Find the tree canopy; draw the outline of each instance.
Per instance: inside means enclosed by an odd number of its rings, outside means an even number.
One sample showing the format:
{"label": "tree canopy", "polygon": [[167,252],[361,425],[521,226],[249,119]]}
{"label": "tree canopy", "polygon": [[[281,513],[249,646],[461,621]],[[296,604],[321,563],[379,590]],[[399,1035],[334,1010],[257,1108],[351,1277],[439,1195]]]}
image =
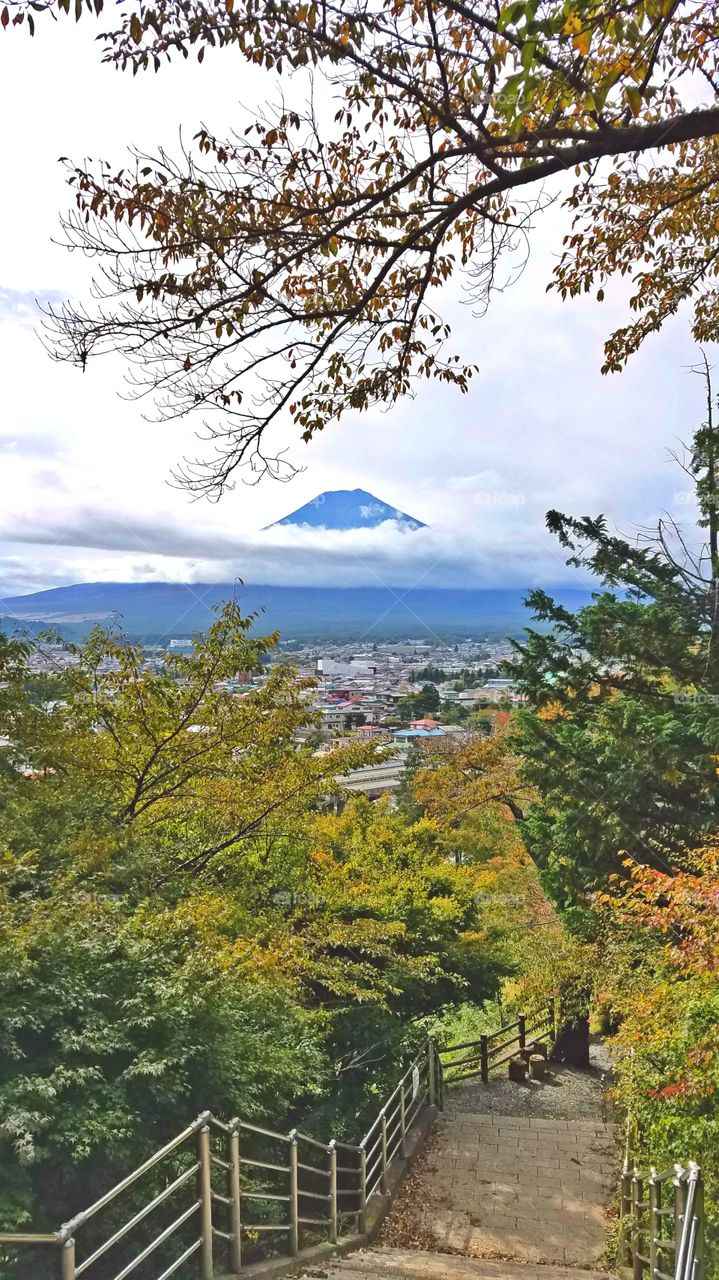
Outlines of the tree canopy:
{"label": "tree canopy", "polygon": [[[615,273],[632,277],[631,321],[607,338],[605,369],[617,369],[684,299],[694,303],[694,333],[705,341],[719,336],[716,248],[719,20],[710,0],[510,0],[229,0],[225,5],[173,0],[103,9],[102,0],[77,1],[76,17],[88,9],[115,20],[102,37],[106,62],[136,72],[218,46],[279,75],[305,67],[322,74],[322,87],[296,102],[296,83],[224,139],[202,129],[183,151],[69,167],[77,204],[66,225],[69,242],[99,260],[93,303],[64,306],[49,319],[54,354],[81,364],[101,352],[120,349],[133,366],[136,391],[153,394],[160,416],[204,413],[214,448],[182,474],[191,488],[217,495],[243,461],[276,471],[283,464],[268,451],[264,433],[275,421],[307,440],[345,412],[393,402],[410,391],[417,377],[437,378],[465,392],[474,367],[452,350],[449,328],[439,312],[438,288],[457,273],[479,308],[512,276],[535,216],[551,196],[543,184],[569,174],[568,202],[573,217],[551,285],[565,296],[593,290],[599,298]],[[70,0],[19,0],[1,13],[5,27],[47,11],[70,11]]]}
{"label": "tree canopy", "polygon": [[611,532],[604,517],[575,519],[550,511],[547,523],[570,554],[569,563],[593,571],[601,585],[592,603],[573,614],[539,590],[528,597],[537,619],[550,624],[549,630],[530,630],[510,668],[531,705],[519,713],[517,741],[525,778],[535,785],[541,798],[524,812],[523,831],[550,893],[569,909],[621,868],[626,858],[658,868],[668,868],[716,829],[719,800],[717,780],[719,668],[718,438],[710,397],[706,422],[695,432],[685,467],[694,484],[699,510],[696,530],[682,529],[669,518],[661,522],[655,536],[632,542]]}
{"label": "tree canopy", "polygon": [[[121,1176],[208,1104],[224,1114],[261,1117],[288,1126],[294,1108],[302,1106],[303,1124],[356,1138],[375,1091],[421,1036],[421,1020],[460,999],[481,1002],[495,992],[506,962],[477,897],[473,871],[451,864],[440,826],[420,816],[408,821],[385,804],[356,799],[338,816],[329,810],[346,771],[382,757],[382,750],[363,744],[315,755],[297,732],[312,722],[308,683],[281,662],[264,671],[260,661],[274,637],[256,637],[234,603],[229,603],[190,654],[169,653],[156,670],[133,645],[100,629],[66,653],[58,676],[47,676],[42,697],[27,661],[31,646],[0,637],[0,1067],[0,1227],[44,1222],[53,1227]],[[227,682],[241,670],[263,677],[236,696]]]}

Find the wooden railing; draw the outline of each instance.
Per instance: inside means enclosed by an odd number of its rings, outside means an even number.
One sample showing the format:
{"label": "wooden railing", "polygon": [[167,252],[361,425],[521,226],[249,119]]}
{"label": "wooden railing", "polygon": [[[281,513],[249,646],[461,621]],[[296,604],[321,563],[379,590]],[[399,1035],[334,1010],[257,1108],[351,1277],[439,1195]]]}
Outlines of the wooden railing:
{"label": "wooden railing", "polygon": [[534,1041],[553,1041],[556,1034],[556,1014],[554,1002],[551,998],[546,1007],[533,1014],[521,1014],[514,1022],[501,1027],[496,1032],[482,1035],[478,1039],[445,1047],[440,1052],[444,1082],[451,1083],[477,1077],[487,1084],[491,1072],[508,1062]]}
{"label": "wooden railing", "polygon": [[[408,1137],[424,1112],[439,1100],[442,1070],[431,1038],[403,1075],[365,1136],[355,1145],[333,1139],[325,1143],[296,1129],[284,1134],[237,1119],[226,1122],[207,1111],[98,1200],[53,1233],[0,1233],[0,1255],[22,1280],[77,1280],[85,1275],[89,1280],[167,1280],[177,1274],[211,1280],[220,1275],[240,1275],[248,1263],[270,1254],[296,1258],[316,1243],[336,1243],[342,1235],[366,1233],[368,1208],[374,1197],[390,1194],[390,1171],[407,1155]],[[143,1180],[147,1195],[140,1205],[136,1184]],[[148,1233],[150,1214],[156,1226]]]}
{"label": "wooden railing", "polygon": [[700,1167],[690,1160],[686,1166],[677,1164],[661,1173],[652,1167],[644,1170],[625,1162],[622,1178],[621,1205],[621,1226],[623,1261],[632,1268],[633,1280],[702,1280],[703,1264],[703,1184]]}

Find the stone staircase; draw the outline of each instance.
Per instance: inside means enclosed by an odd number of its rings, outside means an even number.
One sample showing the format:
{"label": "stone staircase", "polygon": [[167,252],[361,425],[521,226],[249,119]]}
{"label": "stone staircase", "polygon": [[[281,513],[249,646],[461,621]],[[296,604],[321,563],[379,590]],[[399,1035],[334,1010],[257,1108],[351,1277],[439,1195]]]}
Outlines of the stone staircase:
{"label": "stone staircase", "polygon": [[321,1272],[332,1280],[443,1280],[600,1280],[608,1274],[601,1268],[606,1245],[606,1206],[615,1192],[618,1174],[613,1125],[596,1120],[472,1113],[449,1109],[441,1115],[430,1138],[401,1187],[380,1229],[375,1246],[336,1259]]}
{"label": "stone staircase", "polygon": [[536,1280],[613,1280],[607,1272],[551,1264],[532,1267],[524,1263],[494,1260],[387,1247],[378,1247],[355,1252],[315,1271],[313,1275],[326,1277],[330,1280]]}

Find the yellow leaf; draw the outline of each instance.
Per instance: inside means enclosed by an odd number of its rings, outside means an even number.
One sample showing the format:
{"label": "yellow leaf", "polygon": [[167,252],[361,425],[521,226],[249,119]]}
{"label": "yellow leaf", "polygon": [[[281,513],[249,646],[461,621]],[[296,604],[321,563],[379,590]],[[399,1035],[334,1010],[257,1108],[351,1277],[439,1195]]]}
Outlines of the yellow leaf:
{"label": "yellow leaf", "polygon": [[587,56],[589,52],[591,43],[591,32],[586,29],[575,36],[573,40],[573,46],[579,51],[582,56]]}
{"label": "yellow leaf", "polygon": [[582,28],[582,21],[580,17],[576,12],[572,12],[568,16],[563,28],[563,33],[568,35],[578,33]]}

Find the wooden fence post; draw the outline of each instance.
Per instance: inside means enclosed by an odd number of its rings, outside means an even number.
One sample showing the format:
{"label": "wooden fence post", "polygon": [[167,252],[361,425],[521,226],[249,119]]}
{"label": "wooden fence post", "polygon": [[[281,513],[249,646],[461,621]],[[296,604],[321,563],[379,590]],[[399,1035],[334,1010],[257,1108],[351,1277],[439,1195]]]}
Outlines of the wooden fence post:
{"label": "wooden fence post", "polygon": [[480,1036],[480,1063],[481,1079],[483,1083],[487,1083],[489,1076],[489,1056],[488,1052],[489,1044],[489,1040],[488,1035],[484,1034]]}
{"label": "wooden fence post", "polygon": [[520,1014],[518,1017],[518,1038],[520,1051],[526,1047],[526,1015]]}
{"label": "wooden fence post", "polygon": [[230,1262],[235,1273],[239,1274],[241,1267],[241,1222],[240,1143],[239,1130],[236,1126],[231,1132],[228,1140],[229,1167],[228,1175],[230,1207],[230,1231],[231,1235],[230,1250]]}
{"label": "wooden fence post", "polygon": [[200,1203],[200,1237],[201,1241],[200,1254],[200,1280],[213,1280],[213,1247],[210,1129],[208,1125],[204,1125],[197,1133],[198,1163],[198,1199]]}
{"label": "wooden fence post", "polygon": [[289,1156],[290,1160],[289,1178],[290,1212],[290,1252],[293,1257],[297,1257],[299,1250],[299,1197],[298,1174],[298,1144],[295,1129],[290,1134]]}
{"label": "wooden fence post", "polygon": [[433,1037],[429,1037],[427,1041],[428,1065],[428,1101],[430,1106],[434,1106],[436,1102],[435,1055],[435,1046]]}

